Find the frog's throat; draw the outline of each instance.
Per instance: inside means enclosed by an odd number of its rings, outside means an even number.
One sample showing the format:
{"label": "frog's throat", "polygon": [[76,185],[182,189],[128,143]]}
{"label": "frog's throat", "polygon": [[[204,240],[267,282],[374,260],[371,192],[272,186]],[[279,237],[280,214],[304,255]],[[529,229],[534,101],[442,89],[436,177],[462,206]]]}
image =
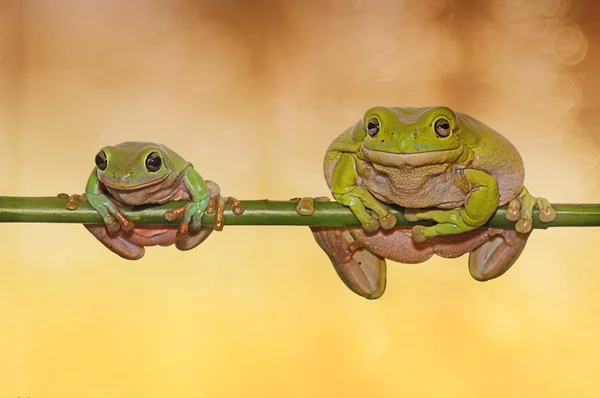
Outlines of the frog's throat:
{"label": "frog's throat", "polygon": [[467,151],[463,145],[455,149],[423,152],[419,153],[395,153],[368,149],[361,145],[357,152],[360,159],[387,166],[393,166],[398,167],[402,166],[417,167],[426,166],[436,164],[451,164],[468,162],[472,157],[472,151]]}
{"label": "frog's throat", "polygon": [[156,185],[161,184],[171,175],[171,173],[167,173],[159,179],[148,181],[148,182],[132,185],[129,184],[125,185],[116,184],[107,181],[103,179],[100,179],[100,182],[110,189],[117,191],[133,191],[145,188]]}

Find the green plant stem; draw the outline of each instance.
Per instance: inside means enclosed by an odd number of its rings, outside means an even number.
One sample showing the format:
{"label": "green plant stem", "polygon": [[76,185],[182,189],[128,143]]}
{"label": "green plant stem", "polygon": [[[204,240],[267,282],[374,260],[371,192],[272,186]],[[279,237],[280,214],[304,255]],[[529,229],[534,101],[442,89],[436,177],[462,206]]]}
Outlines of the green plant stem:
{"label": "green plant stem", "polygon": [[[315,213],[310,216],[299,215],[295,210],[297,203],[291,201],[247,200],[241,202],[245,210],[242,215],[234,215],[229,208],[225,208],[224,217],[225,225],[277,225],[300,226],[326,226],[335,227],[360,225],[355,217],[347,207],[335,202],[315,202]],[[65,209],[66,199],[54,197],[0,197],[0,222],[37,223],[73,223],[96,224],[102,223],[102,219],[94,209],[86,202],[80,202],[77,210]],[[600,204],[552,204],[557,213],[555,221],[548,223],[541,223],[538,218],[538,210],[534,209],[534,219],[533,228],[600,226]],[[164,217],[165,212],[182,206],[187,202],[179,201],[161,205],[145,206],[124,212],[134,223],[161,225],[170,224]],[[506,206],[502,206],[488,221],[487,226],[499,228],[514,228],[514,223],[505,218]],[[397,226],[407,226],[418,224],[406,222],[401,207],[388,206],[397,219]],[[213,222],[214,214],[204,214],[202,223],[209,224]],[[171,224],[179,224],[180,217]],[[431,225],[427,222],[419,222],[420,224]]]}

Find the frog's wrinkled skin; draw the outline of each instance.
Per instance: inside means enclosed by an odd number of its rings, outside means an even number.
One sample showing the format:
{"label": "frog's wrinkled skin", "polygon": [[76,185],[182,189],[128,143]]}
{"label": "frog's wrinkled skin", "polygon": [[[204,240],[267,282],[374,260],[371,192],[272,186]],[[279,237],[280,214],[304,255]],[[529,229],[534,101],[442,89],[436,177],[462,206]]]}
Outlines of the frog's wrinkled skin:
{"label": "frog's wrinkled skin", "polygon": [[[145,142],[125,142],[117,145],[104,147],[95,157],[96,166],[92,172],[87,183],[85,196],[79,198],[87,201],[103,218],[105,225],[83,225],[109,249],[123,258],[133,260],[141,258],[145,252],[144,246],[166,246],[174,244],[181,250],[188,250],[194,248],[207,238],[214,229],[222,230],[223,210],[226,203],[231,205],[234,214],[242,214],[243,208],[235,198],[221,198],[218,184],[208,180],[206,182],[193,167],[176,153],[163,145]],[[181,225],[136,225],[119,209],[148,204],[159,204],[179,200],[191,200],[185,206],[165,213],[165,218],[169,221],[174,221],[178,216],[183,214]],[[203,226],[200,221],[205,212],[216,212],[214,225]],[[69,197],[66,207],[72,209],[77,207],[77,195]]]}
{"label": "frog's wrinkled skin", "polygon": [[[375,107],[368,110],[363,118],[336,138],[325,153],[324,172],[327,183],[337,201],[349,207],[361,223],[363,227],[333,228],[311,227],[314,237],[330,258],[337,272],[346,285],[357,294],[370,299],[379,298],[384,292],[386,284],[386,259],[406,263],[422,263],[434,254],[450,258],[469,253],[469,270],[474,279],[482,281],[498,277],[509,269],[521,253],[531,231],[533,207],[539,207],[540,221],[551,222],[556,214],[546,199],[531,197],[523,185],[524,169],[520,155],[511,143],[494,130],[468,115],[455,112],[446,107],[410,108]],[[498,207],[508,203],[507,219],[517,222],[514,230],[482,228]],[[404,206],[406,219],[411,222],[426,220],[436,222],[434,226],[395,227],[397,218],[386,208],[385,203]],[[311,210],[299,204],[299,214],[310,214]]]}

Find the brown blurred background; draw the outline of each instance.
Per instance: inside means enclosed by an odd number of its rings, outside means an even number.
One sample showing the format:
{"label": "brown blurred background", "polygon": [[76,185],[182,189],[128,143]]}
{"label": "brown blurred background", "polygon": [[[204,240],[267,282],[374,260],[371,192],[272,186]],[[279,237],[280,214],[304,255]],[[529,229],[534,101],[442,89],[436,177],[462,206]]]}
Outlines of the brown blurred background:
{"label": "brown blurred background", "polygon": [[[595,0],[480,1],[424,0],[420,2],[380,0],[214,1],[147,1],[0,0],[0,194],[47,197],[60,192],[82,192],[99,147],[127,140],[146,140],[164,143],[192,162],[204,177],[217,181],[225,194],[244,199],[285,199],[296,196],[328,194],[320,166],[327,145],[370,106],[446,105],[472,115],[496,128],[512,141],[524,157],[529,191],[558,203],[600,202],[600,7]],[[600,385],[600,290],[599,229],[569,228],[535,231],[517,264],[503,278],[482,284],[469,279],[465,257],[452,260],[435,258],[422,265],[389,264],[388,291],[382,299],[371,303],[347,291],[305,227],[227,227],[190,253],[170,248],[151,248],[140,262],[124,261],[108,251],[79,225],[39,224],[0,224],[0,397],[83,397],[241,396],[280,397],[341,396],[415,397],[596,396]]]}

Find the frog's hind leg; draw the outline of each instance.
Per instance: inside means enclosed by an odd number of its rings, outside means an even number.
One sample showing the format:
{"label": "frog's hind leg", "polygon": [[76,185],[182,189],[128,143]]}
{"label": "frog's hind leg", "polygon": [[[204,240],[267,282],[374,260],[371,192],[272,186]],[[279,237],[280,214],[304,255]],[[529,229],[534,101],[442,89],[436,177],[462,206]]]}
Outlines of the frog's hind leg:
{"label": "frog's hind leg", "polygon": [[489,228],[488,233],[489,239],[470,254],[469,259],[469,270],[472,277],[479,281],[487,281],[498,277],[505,273],[516,261],[523,250],[525,246],[530,233],[524,234],[515,230],[495,229]]}
{"label": "frog's hind leg", "polygon": [[105,225],[90,225],[84,224],[84,227],[91,233],[107,248],[121,257],[130,260],[136,260],[142,258],[145,253],[145,248],[130,242],[121,235],[121,233],[117,233],[112,236],[109,234]]}
{"label": "frog's hind leg", "polygon": [[198,230],[193,232],[189,232],[188,235],[183,236],[177,235],[175,243],[177,249],[184,251],[193,249],[204,241],[213,231],[213,226],[203,226]]}
{"label": "frog's hind leg", "polygon": [[375,255],[362,246],[362,244],[354,239],[347,228],[310,227],[315,239],[331,260],[337,273],[344,283],[355,293],[368,299],[376,299],[382,296],[386,287],[386,264],[385,259]]}

